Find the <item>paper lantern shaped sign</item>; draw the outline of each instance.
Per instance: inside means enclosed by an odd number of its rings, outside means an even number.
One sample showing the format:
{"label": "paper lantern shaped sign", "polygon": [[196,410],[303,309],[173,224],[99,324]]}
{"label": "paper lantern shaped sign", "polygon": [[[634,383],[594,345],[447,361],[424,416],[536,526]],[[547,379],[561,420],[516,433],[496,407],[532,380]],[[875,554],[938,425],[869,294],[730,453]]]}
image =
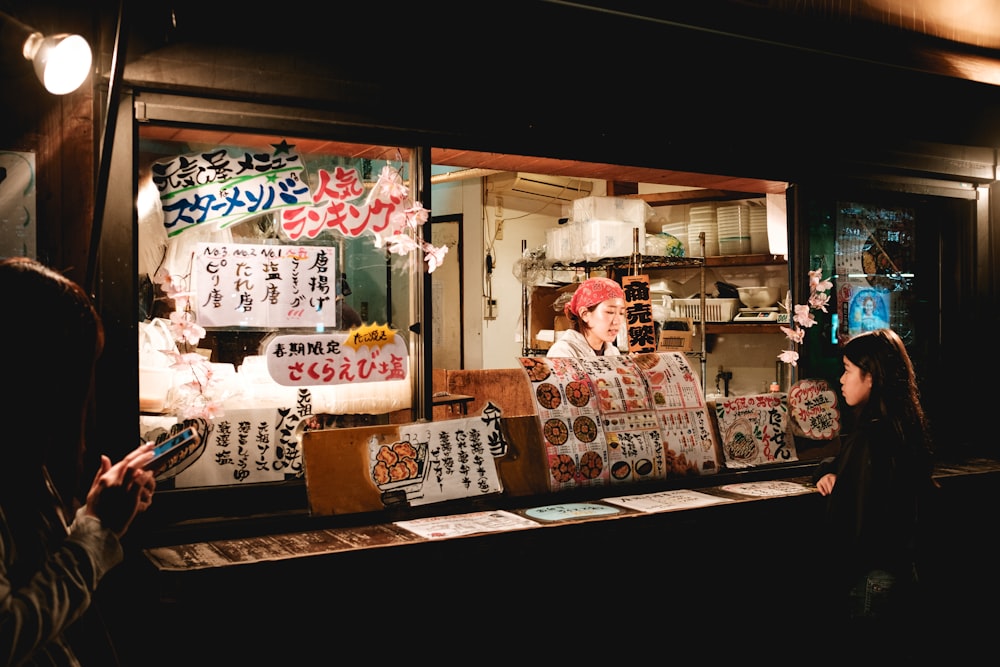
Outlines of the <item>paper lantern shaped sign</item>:
{"label": "paper lantern shaped sign", "polygon": [[794,384],[789,393],[789,407],[792,419],[791,424],[793,435],[818,440],[833,440],[839,433],[841,424],[836,392],[834,392],[824,380],[812,379],[804,379]]}

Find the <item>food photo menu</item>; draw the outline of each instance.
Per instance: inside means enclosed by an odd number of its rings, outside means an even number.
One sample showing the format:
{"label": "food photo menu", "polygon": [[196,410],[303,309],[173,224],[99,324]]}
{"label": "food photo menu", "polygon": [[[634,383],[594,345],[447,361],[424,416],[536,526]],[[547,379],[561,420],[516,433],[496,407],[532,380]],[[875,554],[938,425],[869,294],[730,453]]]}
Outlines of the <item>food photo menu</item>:
{"label": "food photo menu", "polygon": [[550,489],[554,491],[576,487],[626,483],[714,473],[718,470],[719,454],[699,379],[685,356],[677,351],[605,357],[581,358],[523,357],[519,360],[530,381],[547,457]]}

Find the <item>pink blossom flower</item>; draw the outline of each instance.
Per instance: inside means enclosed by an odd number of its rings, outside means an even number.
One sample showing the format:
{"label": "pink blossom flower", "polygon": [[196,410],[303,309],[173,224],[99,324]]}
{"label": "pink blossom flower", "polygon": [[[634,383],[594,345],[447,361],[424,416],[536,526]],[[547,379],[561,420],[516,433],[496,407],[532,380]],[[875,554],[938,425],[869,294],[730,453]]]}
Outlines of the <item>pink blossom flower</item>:
{"label": "pink blossom flower", "polygon": [[188,414],[185,418],[201,418],[211,420],[223,416],[224,412],[222,406],[219,402],[212,400],[206,400],[200,407],[200,408]]}
{"label": "pink blossom flower", "polygon": [[406,255],[419,247],[416,241],[408,235],[400,233],[387,238],[388,248],[391,253],[401,255]]}
{"label": "pink blossom flower", "polygon": [[165,267],[161,267],[157,269],[152,278],[153,283],[160,285],[164,292],[168,292],[173,287],[177,287],[173,277]]}
{"label": "pink blossom flower", "polygon": [[414,228],[427,222],[429,215],[429,211],[423,207],[422,203],[418,203],[413,206],[405,210],[409,226]]}
{"label": "pink blossom flower", "polygon": [[779,327],[789,340],[797,344],[802,343],[805,333],[803,329],[797,327],[795,328],[783,327]]}
{"label": "pink blossom flower", "polygon": [[814,292],[809,298],[808,303],[811,308],[820,310],[823,312],[827,312],[827,306],[830,296],[824,292]]}
{"label": "pink blossom flower", "polygon": [[833,287],[832,282],[822,278],[822,269],[816,269],[809,272],[810,293],[821,292],[825,292]]}
{"label": "pink blossom flower", "polygon": [[401,233],[409,227],[409,221],[405,211],[395,210],[389,215],[389,224],[386,230],[381,233],[385,236],[390,236],[397,233]]}
{"label": "pink blossom flower", "polygon": [[794,321],[801,326],[808,328],[815,324],[815,320],[811,313],[810,307],[807,305],[794,305]]}
{"label": "pink blossom flower", "polygon": [[176,310],[170,313],[170,330],[175,339],[184,341],[191,345],[196,345],[206,334],[206,330],[202,327],[190,319],[187,312]]}
{"label": "pink blossom flower", "polygon": [[409,188],[404,182],[400,173],[394,168],[389,165],[385,165],[382,169],[375,186],[372,190],[369,196],[369,201],[380,196],[384,196],[391,201],[398,202],[407,198],[409,194]]}
{"label": "pink blossom flower", "polygon": [[778,357],[779,360],[785,363],[789,363],[793,366],[797,366],[797,361],[799,357],[798,351],[790,350],[784,350]]}
{"label": "pink blossom flower", "polygon": [[436,268],[442,264],[445,256],[449,249],[447,245],[443,245],[439,247],[435,247],[427,243],[424,248],[425,259],[428,265],[428,272],[433,273]]}
{"label": "pink blossom flower", "polygon": [[[374,248],[386,248],[391,254],[404,255],[418,249],[423,249],[429,274],[441,265],[447,252],[447,247],[437,248],[422,240],[419,228],[429,220],[430,212],[419,202],[414,203],[409,200],[409,189],[398,170],[386,164],[382,169],[375,185],[369,193],[367,200],[369,204],[376,198],[391,201],[394,205],[394,210],[389,214],[387,227],[374,237]],[[403,207],[398,207],[401,202]]]}
{"label": "pink blossom flower", "polygon": [[[793,327],[780,327],[782,331],[791,342],[797,345],[804,343],[805,329],[810,328],[817,323],[812,313],[814,309],[826,312],[830,297],[826,292],[834,286],[831,281],[822,278],[822,268],[808,271],[810,292],[807,304],[794,306],[792,316]],[[778,357],[781,361],[795,366],[799,357],[797,351],[790,349],[782,352]]]}

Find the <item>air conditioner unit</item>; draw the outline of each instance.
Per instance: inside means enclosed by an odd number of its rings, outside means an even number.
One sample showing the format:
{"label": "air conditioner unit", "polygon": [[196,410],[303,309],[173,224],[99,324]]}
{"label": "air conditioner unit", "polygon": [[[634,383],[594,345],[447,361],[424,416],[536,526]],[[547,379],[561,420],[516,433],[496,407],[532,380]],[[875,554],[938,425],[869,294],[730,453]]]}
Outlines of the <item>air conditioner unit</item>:
{"label": "air conditioner unit", "polygon": [[579,198],[589,196],[593,188],[593,181],[586,179],[561,176],[551,176],[522,172],[502,172],[485,177],[488,194],[558,202],[570,202]]}

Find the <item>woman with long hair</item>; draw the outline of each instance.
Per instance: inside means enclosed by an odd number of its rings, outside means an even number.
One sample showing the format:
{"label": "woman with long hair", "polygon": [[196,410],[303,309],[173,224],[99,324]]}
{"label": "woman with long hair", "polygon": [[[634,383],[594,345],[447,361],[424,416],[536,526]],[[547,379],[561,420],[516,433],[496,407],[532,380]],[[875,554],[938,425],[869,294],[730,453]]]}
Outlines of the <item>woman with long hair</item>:
{"label": "woman with long hair", "polygon": [[7,318],[0,332],[8,389],[3,400],[2,419],[6,432],[2,441],[3,462],[0,466],[0,661],[8,665],[78,665],[78,659],[64,633],[83,617],[103,576],[124,558],[120,540],[137,514],[149,506],[156,485],[152,473],[142,468],[151,456],[152,443],[140,446],[115,464],[103,454],[89,485],[81,483],[86,426],[96,363],[105,343],[101,319],[81,286],[28,257],[0,259],[0,286]]}
{"label": "woman with long hair", "polygon": [[817,489],[826,499],[826,523],[822,543],[831,558],[834,614],[870,638],[894,636],[891,631],[904,629],[916,608],[918,585],[917,567],[920,520],[929,489],[934,488],[931,439],[911,360],[900,337],[891,329],[881,329],[852,337],[843,347],[844,371],[840,380],[844,402],[853,410],[853,429],[845,435],[838,456],[822,461],[813,475]]}

